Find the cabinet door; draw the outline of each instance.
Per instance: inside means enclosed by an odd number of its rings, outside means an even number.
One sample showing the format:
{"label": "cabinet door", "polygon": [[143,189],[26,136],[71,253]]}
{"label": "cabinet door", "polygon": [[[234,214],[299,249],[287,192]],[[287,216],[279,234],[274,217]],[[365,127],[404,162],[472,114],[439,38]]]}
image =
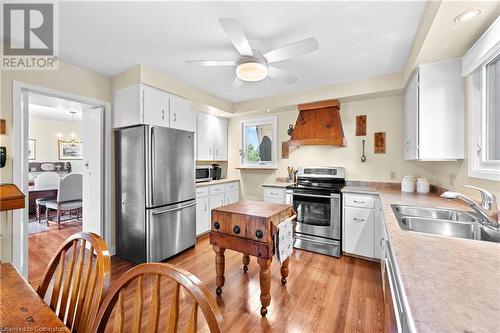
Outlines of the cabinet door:
{"label": "cabinet door", "polygon": [[211,210],[220,207],[224,205],[225,198],[225,194],[223,193],[218,194],[210,195],[209,199],[210,209]]}
{"label": "cabinet door", "polygon": [[187,100],[183,98],[174,95],[170,95],[170,108],[169,106],[170,114],[170,127],[178,129],[183,130],[194,132],[196,131],[196,114],[191,108],[191,103]]}
{"label": "cabinet door", "polygon": [[238,202],[239,200],[239,191],[237,190],[232,190],[225,193],[225,203],[226,205]]}
{"label": "cabinet door", "polygon": [[147,86],[143,86],[142,94],[143,110],[143,123],[145,124],[158,126],[169,127],[169,94],[160,90]]}
{"label": "cabinet door", "polygon": [[227,119],[221,118],[216,117],[214,123],[214,160],[222,161],[223,160],[227,160],[227,143],[228,137],[227,130],[228,132],[227,123]]}
{"label": "cabinet door", "polygon": [[210,230],[210,212],[209,205],[210,205],[208,196],[205,197],[197,198],[196,213],[196,236],[206,232]]}
{"label": "cabinet door", "polygon": [[417,136],[419,123],[418,120],[418,107],[419,109],[418,100],[419,102],[418,93],[418,71],[412,75],[407,87],[404,98],[404,140],[403,144],[404,154],[404,160],[414,160],[418,158],[418,152],[417,148],[418,144]]}
{"label": "cabinet door", "polygon": [[371,258],[374,258],[374,213],[373,209],[356,208],[346,207],[344,211],[344,249],[346,252]]}
{"label": "cabinet door", "polygon": [[205,113],[199,112],[197,115],[197,129],[196,133],[197,141],[197,160],[207,160],[209,161],[214,160],[213,147],[214,138],[213,133],[215,132],[214,125],[214,117]]}

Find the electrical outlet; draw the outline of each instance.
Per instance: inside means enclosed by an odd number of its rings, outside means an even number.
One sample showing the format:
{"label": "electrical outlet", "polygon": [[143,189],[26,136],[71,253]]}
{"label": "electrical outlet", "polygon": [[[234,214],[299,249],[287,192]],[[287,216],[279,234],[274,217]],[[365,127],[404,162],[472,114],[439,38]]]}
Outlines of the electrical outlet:
{"label": "electrical outlet", "polygon": [[450,186],[455,186],[456,180],[456,175],[454,174],[450,174],[449,176],[449,180],[448,182]]}
{"label": "electrical outlet", "polygon": [[390,174],[390,179],[391,179],[395,180],[397,176],[397,175],[396,171],[391,171]]}

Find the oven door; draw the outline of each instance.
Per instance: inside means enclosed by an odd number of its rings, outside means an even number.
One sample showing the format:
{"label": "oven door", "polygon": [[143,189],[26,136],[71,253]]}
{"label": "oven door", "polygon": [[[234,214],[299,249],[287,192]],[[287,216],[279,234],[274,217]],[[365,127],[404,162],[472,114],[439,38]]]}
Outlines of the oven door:
{"label": "oven door", "polygon": [[320,194],[314,191],[294,190],[287,190],[287,196],[290,204],[292,204],[297,216],[296,232],[317,236],[325,237],[333,239],[340,239],[340,194],[330,193],[324,193]]}

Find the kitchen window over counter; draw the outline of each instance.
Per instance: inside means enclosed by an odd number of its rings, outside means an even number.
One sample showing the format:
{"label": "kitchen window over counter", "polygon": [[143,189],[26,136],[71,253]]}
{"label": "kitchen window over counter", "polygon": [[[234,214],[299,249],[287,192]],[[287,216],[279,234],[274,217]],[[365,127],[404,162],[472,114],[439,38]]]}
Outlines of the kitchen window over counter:
{"label": "kitchen window over counter", "polygon": [[468,173],[470,177],[480,178],[500,181],[500,17],[491,26],[468,52],[463,58],[462,76],[468,76],[469,120],[468,118],[469,150]]}
{"label": "kitchen window over counter", "polygon": [[277,167],[277,155],[278,151],[277,138],[277,117],[273,116],[271,117],[267,117],[244,120],[241,123],[241,147],[240,151],[241,159],[241,168],[272,168]]}

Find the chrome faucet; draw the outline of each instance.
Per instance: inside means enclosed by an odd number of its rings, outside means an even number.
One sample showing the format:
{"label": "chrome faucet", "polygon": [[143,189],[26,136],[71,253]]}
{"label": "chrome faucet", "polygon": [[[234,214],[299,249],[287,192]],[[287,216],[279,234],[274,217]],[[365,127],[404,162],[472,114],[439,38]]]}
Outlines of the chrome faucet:
{"label": "chrome faucet", "polygon": [[498,219],[498,209],[495,195],[488,191],[474,186],[464,185],[464,187],[473,189],[478,190],[481,194],[481,203],[479,204],[472,199],[463,194],[455,192],[449,191],[445,192],[440,196],[446,199],[457,199],[462,201],[470,205],[473,210],[479,215],[478,221],[485,226],[490,227],[497,230],[500,229],[500,225]]}

